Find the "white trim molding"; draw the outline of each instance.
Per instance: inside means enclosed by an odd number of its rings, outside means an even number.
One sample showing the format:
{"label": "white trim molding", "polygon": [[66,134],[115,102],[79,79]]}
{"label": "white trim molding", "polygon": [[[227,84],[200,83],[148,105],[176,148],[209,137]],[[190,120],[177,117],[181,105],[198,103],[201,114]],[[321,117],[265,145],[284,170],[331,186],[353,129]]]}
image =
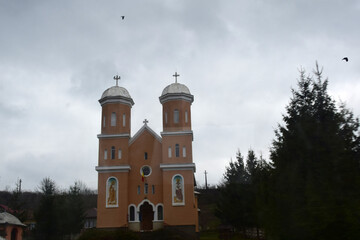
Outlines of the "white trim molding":
{"label": "white trim molding", "polygon": [[131,108],[134,104],[134,102],[132,98],[129,98],[121,96],[107,96],[99,100],[99,102],[101,105],[102,106],[108,103],[120,103],[128,105]]}
{"label": "white trim molding", "polygon": [[126,134],[128,133],[124,134],[99,134],[96,136],[100,139],[103,138],[130,138],[130,134]]}
{"label": "white trim molding", "polygon": [[178,163],[176,164],[160,164],[160,169],[162,169],[164,171],[181,170],[193,170],[191,171],[196,172],[196,167],[195,163]]}
{"label": "white trim molding", "polygon": [[168,101],[177,100],[182,100],[187,101],[191,103],[194,101],[194,96],[190,94],[184,93],[166,93],[166,94],[159,97],[159,99],[161,103],[162,104]]}
{"label": "white trim molding", "polygon": [[95,170],[102,173],[109,172],[129,172],[131,169],[130,165],[119,165],[121,166],[117,165],[119,166],[97,166],[96,165]]}
{"label": "white trim molding", "polygon": [[172,136],[176,135],[174,136],[183,135],[193,135],[193,131],[191,130],[187,131],[183,131],[169,132],[161,132],[162,137],[163,135],[168,136]]}

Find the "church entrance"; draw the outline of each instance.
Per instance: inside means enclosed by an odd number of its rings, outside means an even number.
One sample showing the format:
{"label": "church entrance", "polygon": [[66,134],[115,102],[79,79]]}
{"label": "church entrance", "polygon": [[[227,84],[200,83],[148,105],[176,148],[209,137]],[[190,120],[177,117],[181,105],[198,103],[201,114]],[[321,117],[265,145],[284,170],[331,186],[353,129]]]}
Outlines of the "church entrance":
{"label": "church entrance", "polygon": [[140,218],[141,226],[141,230],[148,231],[153,230],[153,222],[154,212],[151,205],[147,202],[145,202],[140,208],[140,212],[141,220]]}

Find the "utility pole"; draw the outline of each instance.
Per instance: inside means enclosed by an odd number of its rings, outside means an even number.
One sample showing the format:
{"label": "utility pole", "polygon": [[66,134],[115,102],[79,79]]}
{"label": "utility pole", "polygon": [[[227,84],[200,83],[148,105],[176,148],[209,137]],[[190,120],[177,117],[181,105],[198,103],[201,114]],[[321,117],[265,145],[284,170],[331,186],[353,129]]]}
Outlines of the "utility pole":
{"label": "utility pole", "polygon": [[208,173],[205,169],[204,175],[205,173],[205,189],[207,190],[208,189],[207,186],[207,175]]}

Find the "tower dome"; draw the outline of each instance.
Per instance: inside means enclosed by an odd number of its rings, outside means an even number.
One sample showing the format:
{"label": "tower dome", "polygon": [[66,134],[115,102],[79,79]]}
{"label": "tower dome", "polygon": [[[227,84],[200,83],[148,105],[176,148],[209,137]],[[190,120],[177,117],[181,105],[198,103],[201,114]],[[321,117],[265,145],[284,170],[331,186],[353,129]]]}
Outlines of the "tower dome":
{"label": "tower dome", "polygon": [[125,88],[117,86],[113,86],[104,91],[104,92],[101,97],[101,99],[105,98],[106,97],[116,97],[118,96],[127,98],[131,98],[130,94],[129,93]]}
{"label": "tower dome", "polygon": [[162,91],[162,96],[168,94],[174,94],[178,93],[191,94],[188,88],[188,87],[183,84],[177,83],[173,83],[164,88],[163,93]]}
{"label": "tower dome", "polygon": [[117,86],[113,86],[104,91],[99,101],[101,105],[103,105],[107,103],[113,103],[117,102],[126,104],[130,106],[130,107],[134,105],[134,102],[129,93],[125,88]]}
{"label": "tower dome", "polygon": [[186,85],[178,83],[177,81],[177,77],[180,76],[176,71],[174,75],[173,75],[175,78],[175,83],[173,83],[164,88],[160,97],[159,96],[160,101],[162,104],[170,100],[184,100],[189,102],[192,103],[194,99],[193,95],[191,94],[189,89]]}

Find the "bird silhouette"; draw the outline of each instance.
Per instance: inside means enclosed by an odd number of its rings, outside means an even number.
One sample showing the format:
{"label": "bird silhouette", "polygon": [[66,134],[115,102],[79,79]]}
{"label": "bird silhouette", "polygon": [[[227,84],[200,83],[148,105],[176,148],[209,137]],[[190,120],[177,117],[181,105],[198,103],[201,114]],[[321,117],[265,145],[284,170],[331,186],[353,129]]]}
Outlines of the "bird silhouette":
{"label": "bird silhouette", "polygon": [[124,20],[125,16],[121,16],[122,20]]}
{"label": "bird silhouette", "polygon": [[346,60],[344,61],[348,62],[348,57],[345,57],[341,60]]}

